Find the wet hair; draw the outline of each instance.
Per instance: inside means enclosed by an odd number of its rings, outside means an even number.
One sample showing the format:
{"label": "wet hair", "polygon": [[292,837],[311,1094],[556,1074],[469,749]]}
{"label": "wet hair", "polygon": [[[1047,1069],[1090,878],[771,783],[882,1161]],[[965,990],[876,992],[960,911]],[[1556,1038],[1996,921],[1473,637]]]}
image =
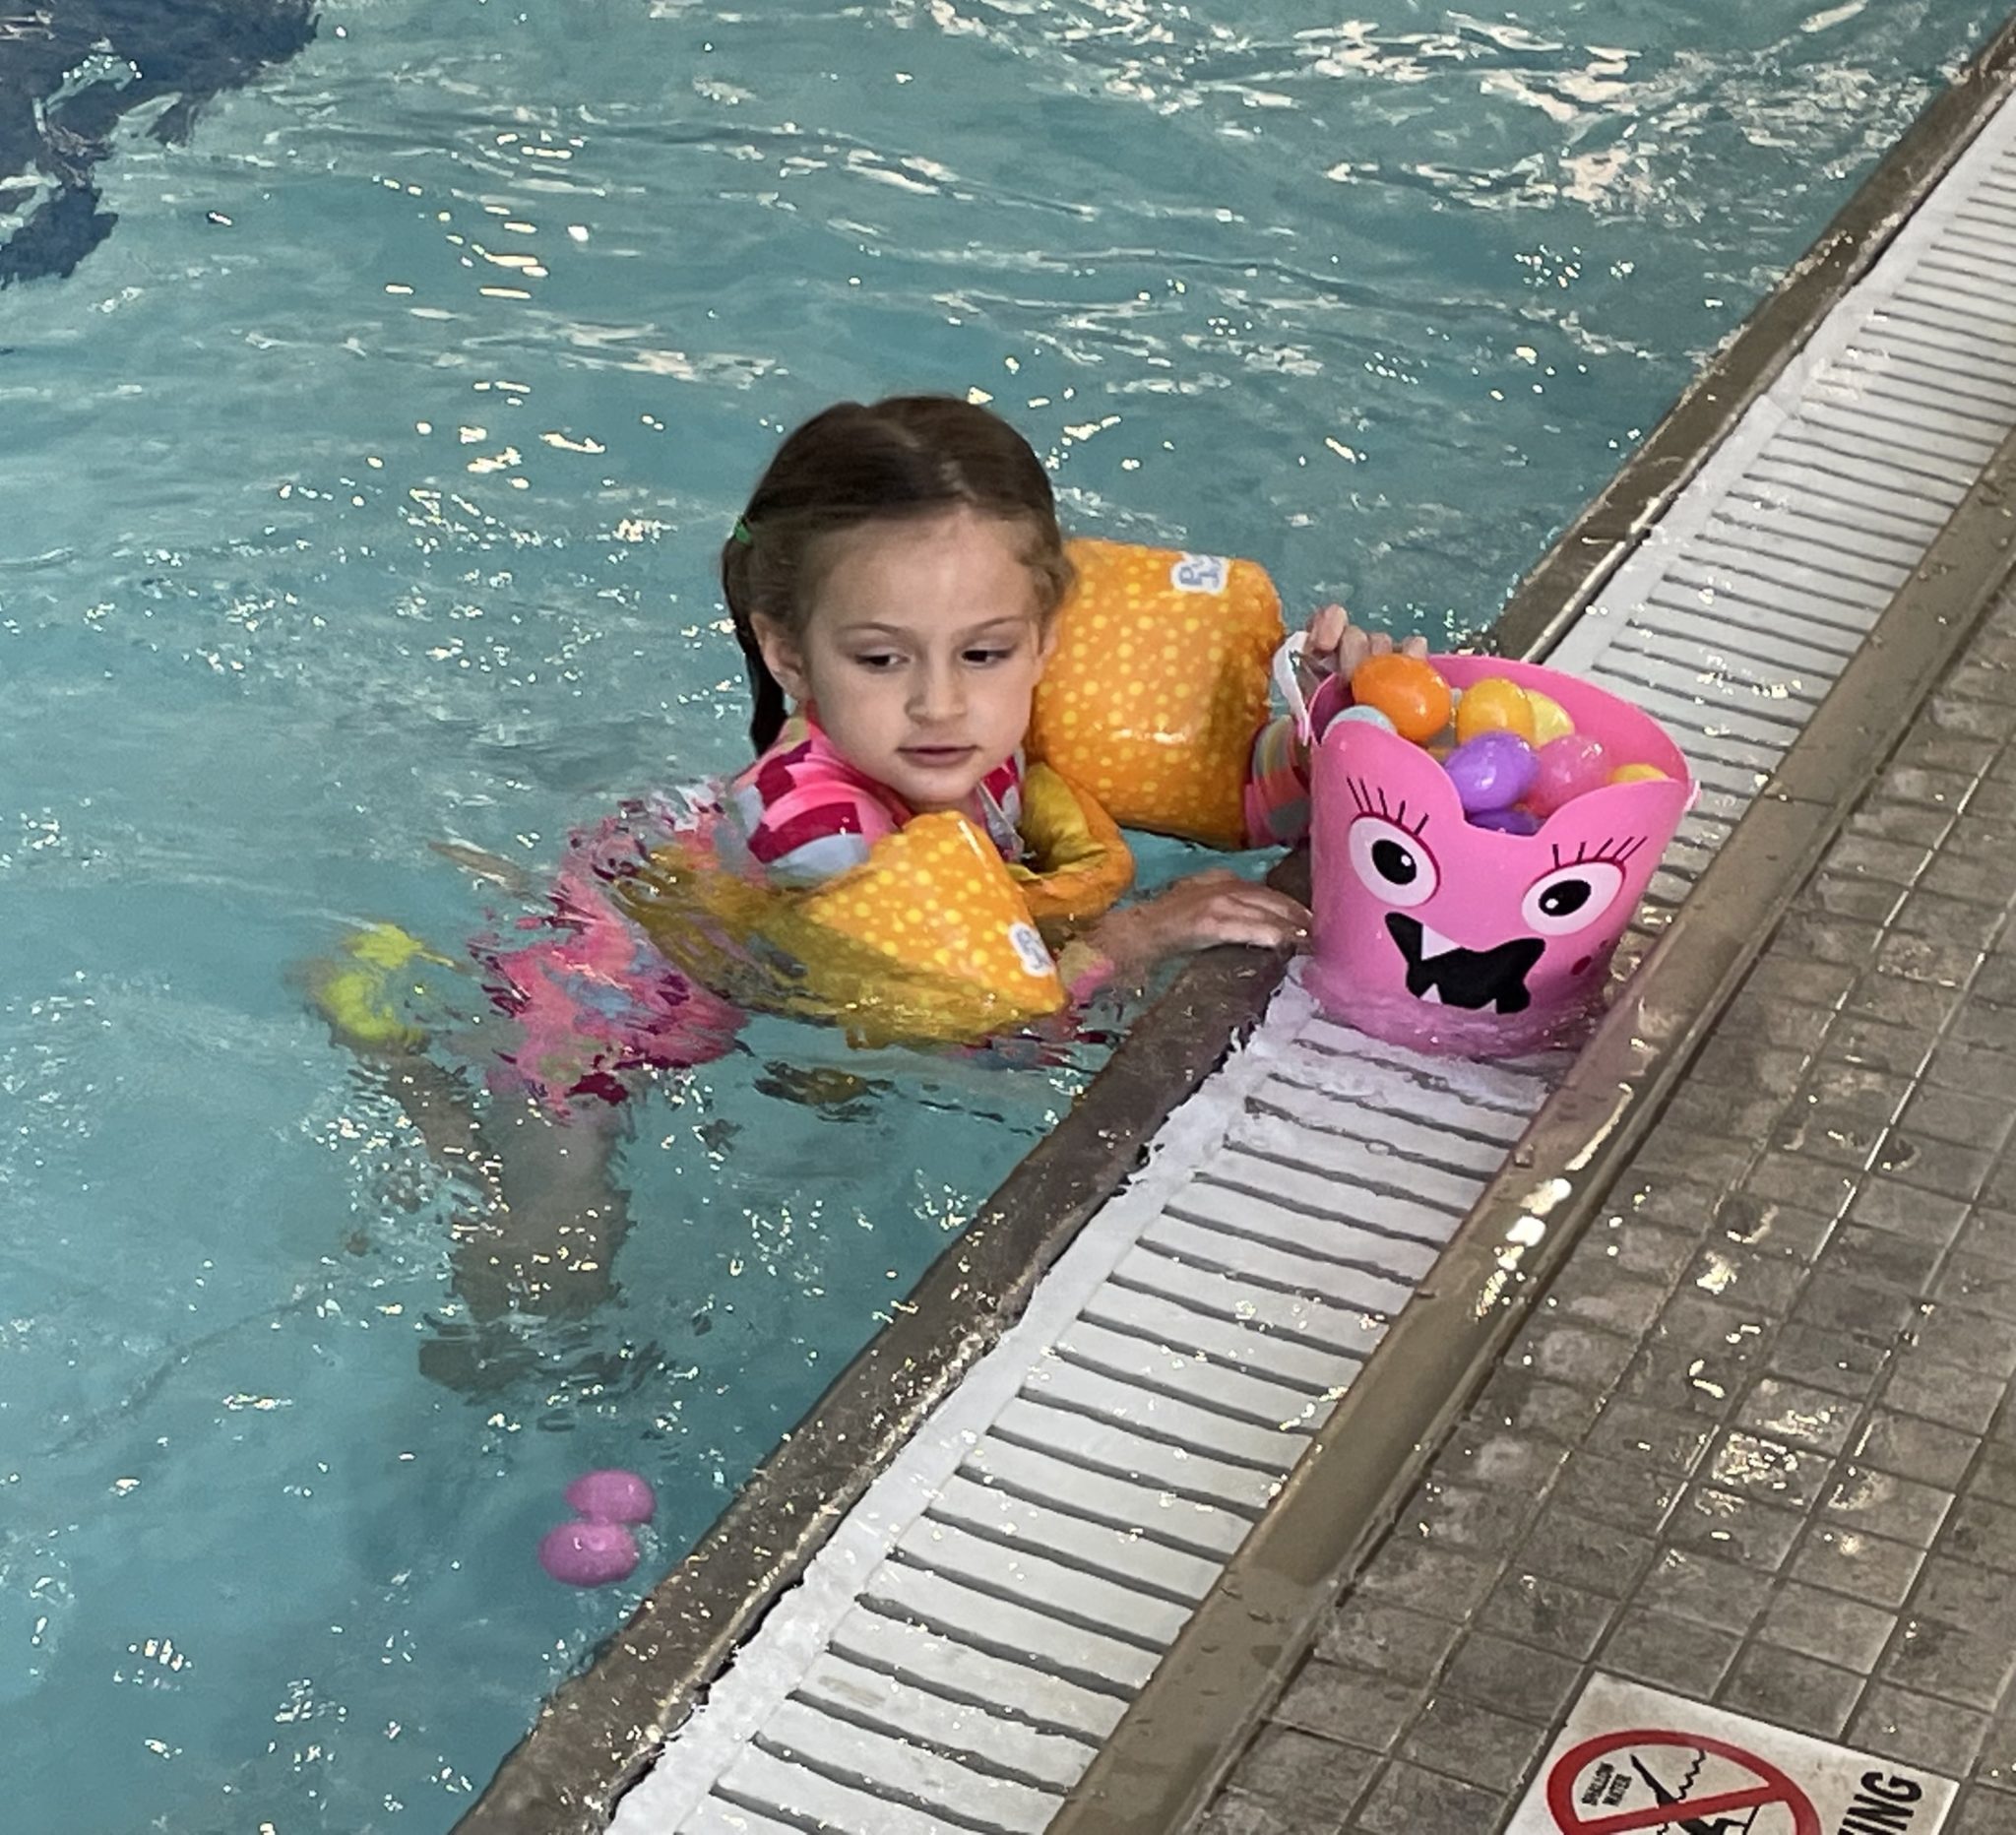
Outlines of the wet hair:
{"label": "wet hair", "polygon": [[921,520],[964,507],[1026,526],[1028,561],[1045,623],[1060,605],[1072,582],[1047,473],[1025,439],[997,414],[955,397],[912,396],[831,406],[788,435],[762,475],[721,556],[723,590],[747,665],[754,705],[749,733],[758,753],[774,742],[787,718],[787,697],[762,657],[753,619],[767,617],[797,638],[805,631],[823,573],[825,538],[880,522]]}

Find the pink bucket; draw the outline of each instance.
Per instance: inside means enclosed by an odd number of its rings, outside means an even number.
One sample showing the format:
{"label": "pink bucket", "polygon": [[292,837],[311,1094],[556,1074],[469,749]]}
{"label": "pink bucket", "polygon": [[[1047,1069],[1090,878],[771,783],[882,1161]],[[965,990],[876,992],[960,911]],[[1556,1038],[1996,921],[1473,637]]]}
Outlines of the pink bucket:
{"label": "pink bucket", "polygon": [[1605,985],[1610,958],[1681,818],[1698,794],[1685,759],[1658,723],[1611,693],[1544,666],[1489,657],[1450,655],[1431,660],[1453,688],[1497,675],[1553,697],[1581,734],[1600,739],[1613,762],[1656,765],[1667,779],[1599,787],[1562,805],[1530,837],[1472,825],[1446,773],[1429,752],[1366,721],[1332,721],[1314,750],[1311,793],[1313,946],[1305,982],[1326,1013],[1376,1037],[1409,1045],[1482,1055],[1530,1050],[1572,1036],[1595,1010]]}

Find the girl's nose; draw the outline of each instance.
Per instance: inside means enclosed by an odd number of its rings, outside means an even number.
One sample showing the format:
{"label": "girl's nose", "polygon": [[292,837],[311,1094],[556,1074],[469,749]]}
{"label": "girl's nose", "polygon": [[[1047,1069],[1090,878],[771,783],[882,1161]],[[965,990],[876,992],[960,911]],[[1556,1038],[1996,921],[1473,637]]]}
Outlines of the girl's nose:
{"label": "girl's nose", "polygon": [[949,664],[925,663],[913,673],[910,707],[912,718],[923,722],[943,721],[955,717],[963,707],[963,685],[957,665]]}

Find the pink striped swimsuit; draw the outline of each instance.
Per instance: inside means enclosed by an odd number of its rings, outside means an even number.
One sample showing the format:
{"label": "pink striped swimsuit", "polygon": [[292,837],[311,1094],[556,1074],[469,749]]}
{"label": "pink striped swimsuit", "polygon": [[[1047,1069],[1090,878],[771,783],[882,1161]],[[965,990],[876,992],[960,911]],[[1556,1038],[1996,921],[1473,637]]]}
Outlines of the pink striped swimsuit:
{"label": "pink striped swimsuit", "polygon": [[[563,1118],[582,1098],[615,1105],[627,1094],[627,1074],[642,1068],[683,1068],[719,1057],[729,1049],[742,1016],[732,1004],[691,981],[662,957],[609,894],[610,884],[640,872],[657,847],[707,828],[723,865],[783,888],[816,885],[865,860],[872,846],[910,821],[913,811],[836,752],[815,724],[795,719],[772,747],[726,787],[718,804],[693,812],[660,799],[626,801],[615,814],[571,836],[544,913],[519,918],[514,929],[532,938],[490,938],[472,946],[493,1003],[515,1025],[518,1037],[497,1054],[490,1084],[530,1095]],[[1020,858],[1021,761],[1018,753],[982,781],[970,813],[1010,860]]]}

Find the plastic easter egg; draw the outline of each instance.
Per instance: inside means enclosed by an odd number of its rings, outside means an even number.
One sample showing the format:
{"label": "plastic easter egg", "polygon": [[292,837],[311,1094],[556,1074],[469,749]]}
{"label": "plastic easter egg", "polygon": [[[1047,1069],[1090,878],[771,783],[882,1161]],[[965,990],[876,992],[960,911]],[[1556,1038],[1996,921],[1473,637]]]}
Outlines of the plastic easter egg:
{"label": "plastic easter egg", "polygon": [[1608,782],[1613,785],[1637,782],[1666,781],[1669,775],[1658,767],[1648,764],[1637,763],[1619,767],[1609,774]]}
{"label": "plastic easter egg", "polygon": [[564,1494],[567,1502],[583,1517],[609,1523],[634,1524],[650,1521],[655,1512],[655,1498],[651,1486],[637,1473],[622,1469],[598,1469],[580,1475],[567,1486]]}
{"label": "plastic easter egg", "polygon": [[1340,709],[1333,718],[1340,721],[1351,721],[1374,726],[1389,732],[1397,731],[1392,717],[1378,707],[1362,704],[1356,704]]}
{"label": "plastic easter egg", "polygon": [[1533,742],[1538,748],[1574,732],[1573,722],[1560,703],[1550,696],[1536,689],[1529,688],[1525,691],[1534,719]]}
{"label": "plastic easter egg", "polygon": [[1467,818],[1471,826],[1527,838],[1537,833],[1542,825],[1542,818],[1525,807],[1516,805],[1509,807],[1478,811]]}
{"label": "plastic easter egg", "polygon": [[1544,818],[1581,794],[1606,784],[1611,770],[1604,745],[1593,737],[1570,733],[1538,748],[1536,779],[1528,799],[1533,809]]}
{"label": "plastic easter egg", "polygon": [[1351,686],[1354,703],[1383,712],[1401,736],[1417,743],[1423,742],[1440,730],[1450,718],[1450,688],[1439,672],[1425,661],[1394,652],[1367,659],[1352,675]]}
{"label": "plastic easter egg", "polygon": [[1517,734],[1502,730],[1485,731],[1459,745],[1443,764],[1466,813],[1502,809],[1521,800],[1532,788],[1539,764],[1533,748]]}
{"label": "plastic easter egg", "polygon": [[1342,675],[1334,674],[1324,675],[1307,699],[1308,716],[1315,732],[1320,735],[1343,708],[1351,705],[1350,684]]}
{"label": "plastic easter egg", "polygon": [[1524,689],[1509,679],[1492,676],[1472,683],[1465,692],[1455,717],[1458,740],[1463,743],[1487,731],[1508,730],[1531,743],[1536,726],[1534,710]]}
{"label": "plastic easter egg", "polygon": [[624,1579],[636,1568],[641,1554],[631,1531],[621,1523],[578,1519],[549,1531],[538,1546],[538,1559],[542,1569],[555,1579],[579,1587],[600,1586]]}

